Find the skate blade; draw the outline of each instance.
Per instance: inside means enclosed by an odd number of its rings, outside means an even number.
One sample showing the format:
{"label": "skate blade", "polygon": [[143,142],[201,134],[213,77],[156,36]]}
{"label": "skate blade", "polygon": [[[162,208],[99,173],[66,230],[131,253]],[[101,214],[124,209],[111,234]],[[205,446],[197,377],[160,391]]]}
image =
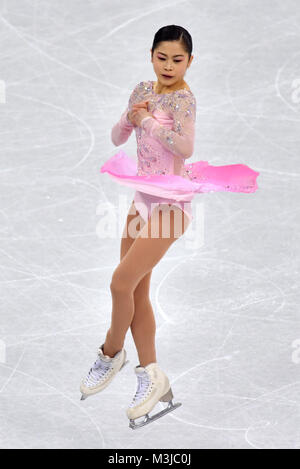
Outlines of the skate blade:
{"label": "skate blade", "polygon": [[[80,400],[85,400],[89,397],[97,394],[99,394],[97,393],[103,391],[101,390],[97,392],[92,394],[83,394],[83,392]],[[119,371],[121,371],[124,366],[128,363],[129,363],[129,360],[126,360],[121,367]]]}
{"label": "skate blade", "polygon": [[133,429],[136,429],[144,426],[161,417],[174,410],[183,404],[177,403],[173,404],[173,402],[169,400],[168,406],[164,409],[156,414],[150,417],[147,413],[143,421],[139,423],[135,423],[135,419],[130,419],[129,427]]}

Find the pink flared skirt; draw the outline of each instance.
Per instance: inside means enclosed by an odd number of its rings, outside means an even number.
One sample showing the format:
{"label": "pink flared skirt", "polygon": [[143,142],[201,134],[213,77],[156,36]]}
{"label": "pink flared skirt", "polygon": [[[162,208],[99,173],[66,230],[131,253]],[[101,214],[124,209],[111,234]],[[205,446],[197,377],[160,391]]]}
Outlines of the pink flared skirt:
{"label": "pink flared skirt", "polygon": [[121,150],[105,162],[100,169],[101,173],[107,172],[111,178],[124,185],[129,186],[135,189],[134,201],[140,204],[140,210],[136,207],[145,221],[150,218],[151,212],[156,205],[160,203],[164,203],[175,204],[181,207],[188,216],[192,219],[191,201],[197,193],[224,191],[250,193],[255,192],[258,188],[256,180],[260,173],[243,164],[234,164],[218,166],[211,165],[206,161],[199,161],[184,165],[185,172],[188,177],[184,177],[173,174],[161,174],[137,175],[137,163],[122,150]]}

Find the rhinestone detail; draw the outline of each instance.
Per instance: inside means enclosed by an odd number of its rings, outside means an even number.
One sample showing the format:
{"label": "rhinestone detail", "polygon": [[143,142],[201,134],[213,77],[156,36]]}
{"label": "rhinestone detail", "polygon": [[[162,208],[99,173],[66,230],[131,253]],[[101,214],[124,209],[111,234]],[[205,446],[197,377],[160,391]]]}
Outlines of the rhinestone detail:
{"label": "rhinestone detail", "polygon": [[[169,115],[173,120],[172,131],[182,135],[182,131],[185,118],[191,118],[195,122],[196,114],[196,101],[192,92],[186,89],[180,90],[176,90],[170,93],[162,94],[158,94],[153,91],[153,81],[141,81],[134,89],[129,100],[128,107],[129,111],[135,103],[147,100],[149,101],[148,108],[151,114],[157,109],[162,111]],[[137,145],[138,167],[137,175],[166,174],[174,174],[174,155],[177,155],[172,148],[174,141],[168,128],[163,129],[162,134],[163,137],[170,147],[169,151],[159,142],[155,142],[147,136],[145,130],[140,127],[135,127]],[[189,173],[184,171],[184,158],[181,158],[181,162],[179,170],[179,174],[184,173],[184,177],[189,177]]]}

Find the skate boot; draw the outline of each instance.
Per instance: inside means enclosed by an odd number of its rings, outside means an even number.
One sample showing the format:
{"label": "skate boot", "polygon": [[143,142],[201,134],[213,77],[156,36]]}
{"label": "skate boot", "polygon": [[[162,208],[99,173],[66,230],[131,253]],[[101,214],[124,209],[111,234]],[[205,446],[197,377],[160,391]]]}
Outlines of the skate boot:
{"label": "skate boot", "polygon": [[129,361],[128,359],[126,362],[126,352],[124,348],[123,348],[112,357],[107,356],[109,355],[104,355],[103,350],[104,343],[98,348],[98,358],[90,370],[87,376],[82,381],[80,386],[80,390],[82,394],[81,400],[84,400],[88,397],[101,391],[108,386],[108,385],[113,379],[117,372],[121,370]]}
{"label": "skate boot", "polygon": [[[174,410],[182,404],[180,403],[172,404],[173,395],[168,378],[165,373],[161,370],[156,362],[152,362],[145,367],[138,366],[134,368],[138,381],[138,387],[132,402],[127,410],[127,416],[130,420],[129,427],[133,429],[139,428],[161,417],[169,412]],[[168,402],[168,406],[164,409],[151,417],[148,415],[159,401],[164,402]],[[135,423],[134,419],[138,419],[140,417],[145,417],[143,421]]]}

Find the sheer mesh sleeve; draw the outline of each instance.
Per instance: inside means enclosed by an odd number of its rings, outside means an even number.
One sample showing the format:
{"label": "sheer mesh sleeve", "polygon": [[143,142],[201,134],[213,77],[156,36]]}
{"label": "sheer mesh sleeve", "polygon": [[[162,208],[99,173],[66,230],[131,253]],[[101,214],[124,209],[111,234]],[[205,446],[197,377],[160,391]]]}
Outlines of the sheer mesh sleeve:
{"label": "sheer mesh sleeve", "polygon": [[152,137],[160,141],[164,147],[176,155],[186,158],[192,156],[194,149],[195,126],[196,114],[196,100],[193,94],[177,94],[175,93],[172,98],[171,107],[173,115],[173,129],[168,129],[164,126],[160,125],[157,120],[153,117],[148,116],[141,120],[141,127]]}
{"label": "sheer mesh sleeve", "polygon": [[132,105],[136,100],[138,95],[138,90],[140,86],[140,82],[134,89],[131,94],[129,99],[128,104],[126,109],[121,116],[120,120],[113,126],[111,133],[111,139],[114,145],[118,146],[126,142],[130,136],[133,130],[134,126],[128,119],[127,114],[131,109]]}
{"label": "sheer mesh sleeve", "polygon": [[118,146],[126,142],[131,134],[133,129],[133,126],[131,122],[127,119],[127,115],[128,109],[126,109],[121,116],[120,120],[113,126],[111,133],[111,139],[114,145]]}

